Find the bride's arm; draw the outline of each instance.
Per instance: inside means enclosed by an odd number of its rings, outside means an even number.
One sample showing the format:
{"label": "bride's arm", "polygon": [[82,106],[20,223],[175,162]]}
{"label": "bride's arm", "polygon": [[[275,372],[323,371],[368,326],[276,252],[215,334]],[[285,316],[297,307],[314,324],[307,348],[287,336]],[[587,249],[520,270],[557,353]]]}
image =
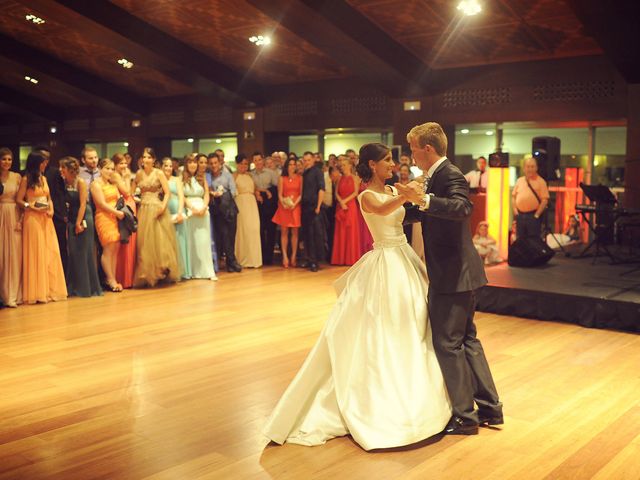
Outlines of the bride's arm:
{"label": "bride's arm", "polygon": [[365,191],[360,197],[363,210],[368,213],[372,213],[377,215],[384,216],[388,215],[400,207],[408,200],[402,195],[395,196],[390,199],[385,199],[384,201],[380,201],[377,196]]}

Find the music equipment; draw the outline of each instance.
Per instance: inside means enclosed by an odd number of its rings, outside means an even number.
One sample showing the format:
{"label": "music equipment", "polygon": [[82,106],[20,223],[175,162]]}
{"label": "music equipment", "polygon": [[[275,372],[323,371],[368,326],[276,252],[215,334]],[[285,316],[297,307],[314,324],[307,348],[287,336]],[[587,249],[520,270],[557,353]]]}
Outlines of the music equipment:
{"label": "music equipment", "polygon": [[556,137],[544,136],[532,138],[532,155],[537,160],[538,168],[538,174],[547,181],[551,181],[560,179],[560,139]]}
{"label": "music equipment", "polygon": [[488,163],[490,167],[497,168],[509,168],[509,152],[494,152],[489,155]]}
{"label": "music equipment", "polygon": [[526,237],[524,238],[519,238],[509,247],[508,260],[509,265],[515,267],[523,267],[528,268],[542,265],[548,262],[556,253],[541,239],[537,237]]}
{"label": "music equipment", "polygon": [[577,204],[575,208],[577,212],[594,213],[601,213],[608,212],[620,217],[638,215],[640,215],[640,209],[630,209],[622,207],[618,207],[607,205],[602,206],[598,206],[594,204]]}

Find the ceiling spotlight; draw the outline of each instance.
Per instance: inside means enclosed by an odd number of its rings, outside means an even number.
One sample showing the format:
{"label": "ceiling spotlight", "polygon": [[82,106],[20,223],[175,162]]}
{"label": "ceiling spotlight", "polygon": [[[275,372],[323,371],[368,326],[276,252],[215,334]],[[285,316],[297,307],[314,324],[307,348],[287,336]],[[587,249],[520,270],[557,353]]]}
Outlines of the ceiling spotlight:
{"label": "ceiling spotlight", "polygon": [[494,135],[494,131],[490,130],[489,130],[485,132],[485,135],[490,136]]}
{"label": "ceiling spotlight", "polygon": [[25,80],[29,82],[34,84],[38,84],[40,82],[36,78],[28,76],[24,76]]}
{"label": "ceiling spotlight", "polygon": [[124,142],[123,145],[125,147],[129,147],[129,142]]}
{"label": "ceiling spotlight", "polygon": [[131,121],[131,125],[133,128],[137,128],[141,126],[141,120],[137,119]]}
{"label": "ceiling spotlight", "polygon": [[29,21],[37,25],[40,25],[45,23],[45,20],[35,15],[31,14],[27,14],[25,17],[27,21]]}
{"label": "ceiling spotlight", "polygon": [[53,126],[50,126],[49,130],[51,134],[55,134],[57,131],[57,127],[55,125],[51,125]]}
{"label": "ceiling spotlight", "polygon": [[478,1],[479,0],[463,0],[457,5],[457,10],[461,11],[464,15],[468,16],[472,16],[477,14],[482,11],[482,7]]}
{"label": "ceiling spotlight", "polygon": [[257,35],[259,36],[253,36],[249,38],[249,41],[257,46],[263,46],[268,45],[272,42],[271,41],[270,37],[261,35]]}
{"label": "ceiling spotlight", "polygon": [[125,58],[120,58],[122,59],[117,60],[117,63],[121,65],[124,68],[128,69],[132,68],[134,64],[130,61]]}
{"label": "ceiling spotlight", "polygon": [[221,139],[217,139],[216,138],[215,143],[218,144],[222,143],[222,140]]}
{"label": "ceiling spotlight", "polygon": [[463,134],[469,134],[470,132],[470,130],[466,128],[464,128],[460,130],[460,133]]}
{"label": "ceiling spotlight", "polygon": [[189,143],[193,143],[194,141],[194,139],[192,138],[188,138],[187,141]]}

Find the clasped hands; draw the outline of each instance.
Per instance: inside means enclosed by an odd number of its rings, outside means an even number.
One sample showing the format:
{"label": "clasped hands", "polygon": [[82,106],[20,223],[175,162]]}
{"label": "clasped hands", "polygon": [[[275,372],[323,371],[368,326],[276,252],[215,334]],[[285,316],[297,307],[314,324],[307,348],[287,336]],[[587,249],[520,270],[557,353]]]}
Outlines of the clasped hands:
{"label": "clasped hands", "polygon": [[405,197],[407,201],[417,204],[421,203],[424,196],[424,189],[423,184],[415,180],[407,184],[396,183],[395,186],[398,191],[399,195]]}

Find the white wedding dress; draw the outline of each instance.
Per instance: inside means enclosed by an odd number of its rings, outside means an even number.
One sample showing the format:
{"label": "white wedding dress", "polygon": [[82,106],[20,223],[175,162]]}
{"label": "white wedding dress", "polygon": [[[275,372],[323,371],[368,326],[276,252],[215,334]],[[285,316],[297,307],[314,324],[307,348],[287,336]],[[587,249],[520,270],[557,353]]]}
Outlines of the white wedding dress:
{"label": "white wedding dress", "polygon": [[[272,413],[264,429],[268,438],[279,444],[286,442],[310,446],[322,444],[332,438],[349,434],[365,450],[394,447],[411,444],[442,432],[451,416],[451,408],[441,371],[433,347],[430,326],[427,321],[427,274],[425,266],[408,243],[402,229],[404,210],[402,206],[386,217],[362,212],[374,239],[374,249],[366,254],[334,283],[339,297],[315,345]],[[383,201],[391,200],[391,196],[366,190],[359,195],[375,195]]]}

